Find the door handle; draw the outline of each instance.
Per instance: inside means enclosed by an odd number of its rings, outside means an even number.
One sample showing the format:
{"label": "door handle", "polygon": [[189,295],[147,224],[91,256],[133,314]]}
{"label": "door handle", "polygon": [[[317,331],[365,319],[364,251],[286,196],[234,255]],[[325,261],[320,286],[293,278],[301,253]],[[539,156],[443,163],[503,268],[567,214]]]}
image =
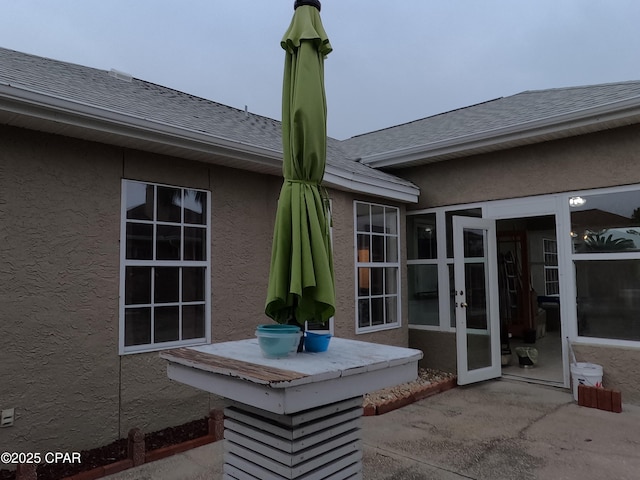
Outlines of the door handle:
{"label": "door handle", "polygon": [[459,305],[463,308],[467,308],[468,304],[465,302],[463,302]]}

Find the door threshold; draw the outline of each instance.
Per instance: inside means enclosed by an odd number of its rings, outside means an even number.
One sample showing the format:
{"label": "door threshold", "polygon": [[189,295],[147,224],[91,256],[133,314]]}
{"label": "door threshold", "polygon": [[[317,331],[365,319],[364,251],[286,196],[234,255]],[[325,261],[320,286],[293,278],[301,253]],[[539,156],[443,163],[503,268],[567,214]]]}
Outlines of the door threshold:
{"label": "door threshold", "polygon": [[570,387],[565,385],[563,381],[556,381],[540,379],[529,377],[524,376],[520,375],[508,374],[503,373],[500,377],[506,380],[510,380],[520,382],[536,384],[553,387],[566,389],[570,389]]}

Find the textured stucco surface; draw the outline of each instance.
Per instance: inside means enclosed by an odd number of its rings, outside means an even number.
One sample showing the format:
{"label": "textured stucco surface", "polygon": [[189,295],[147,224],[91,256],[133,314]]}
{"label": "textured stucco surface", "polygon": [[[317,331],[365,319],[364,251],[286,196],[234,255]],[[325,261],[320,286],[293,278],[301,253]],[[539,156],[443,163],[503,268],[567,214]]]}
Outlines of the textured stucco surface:
{"label": "textured stucco surface", "polygon": [[436,369],[453,373],[457,372],[456,345],[456,334],[449,332],[442,332],[413,329],[409,329],[409,347],[418,349],[423,351],[424,356],[420,363],[420,367]]}
{"label": "textured stucco surface", "polygon": [[640,161],[640,126],[636,125],[603,132],[542,143],[534,145],[431,164],[412,169],[393,170],[393,173],[416,183],[422,189],[418,204],[409,206],[408,209],[419,209],[489,200],[513,198],[583,189],[622,185],[640,182],[640,171],[637,167]]}
{"label": "textured stucco surface", "polygon": [[[16,426],[0,430],[0,443],[18,451],[77,450],[102,446],[127,435],[130,428],[137,427],[148,433],[202,417],[223,404],[219,398],[167,379],[166,365],[156,352],[118,355],[118,296],[119,292],[121,184],[123,178],[211,190],[211,263],[212,341],[217,342],[253,337],[256,324],[272,321],[263,314],[277,201],[282,181],[281,177],[263,175],[19,129],[0,127],[0,226],[0,242],[3,262],[0,268],[0,340],[0,409],[16,407]],[[342,337],[406,346],[408,326],[365,335],[355,335],[353,208],[354,194],[330,190],[333,206],[334,263],[337,281],[336,334]],[[357,198],[364,201],[377,201],[371,198]],[[407,281],[403,273],[403,293]]]}
{"label": "textured stucco surface", "polygon": [[3,196],[0,205],[0,245],[2,260],[0,271],[0,340],[0,408],[15,408],[15,426],[0,431],[1,444],[16,451],[77,450],[85,446],[96,446],[117,438],[119,358],[117,354],[118,324],[117,318],[118,302],[119,183],[122,165],[117,151],[109,147],[0,127],[0,162],[3,166],[0,187]]}

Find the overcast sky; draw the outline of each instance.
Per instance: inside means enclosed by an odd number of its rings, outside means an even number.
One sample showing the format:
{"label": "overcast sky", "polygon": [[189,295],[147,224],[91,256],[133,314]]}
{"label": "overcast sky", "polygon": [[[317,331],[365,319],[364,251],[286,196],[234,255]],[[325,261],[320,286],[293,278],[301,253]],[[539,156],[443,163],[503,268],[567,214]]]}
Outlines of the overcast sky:
{"label": "overcast sky", "polygon": [[[523,91],[640,79],[640,0],[323,0],[321,17],[334,49],[325,62],[329,135],[341,139]],[[0,0],[0,46],[106,70],[115,68],[139,78],[235,107],[280,120],[281,90],[284,53],[279,42],[293,15],[293,0]]]}

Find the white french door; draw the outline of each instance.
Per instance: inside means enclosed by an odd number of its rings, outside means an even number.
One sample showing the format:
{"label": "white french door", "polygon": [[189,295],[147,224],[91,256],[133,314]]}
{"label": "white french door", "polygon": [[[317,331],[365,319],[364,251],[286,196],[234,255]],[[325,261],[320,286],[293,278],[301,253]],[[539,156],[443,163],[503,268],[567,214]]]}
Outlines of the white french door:
{"label": "white french door", "polygon": [[494,220],[468,217],[454,216],[453,223],[456,327],[458,384],[463,385],[499,377],[501,373],[499,304],[497,264],[496,228]]}

